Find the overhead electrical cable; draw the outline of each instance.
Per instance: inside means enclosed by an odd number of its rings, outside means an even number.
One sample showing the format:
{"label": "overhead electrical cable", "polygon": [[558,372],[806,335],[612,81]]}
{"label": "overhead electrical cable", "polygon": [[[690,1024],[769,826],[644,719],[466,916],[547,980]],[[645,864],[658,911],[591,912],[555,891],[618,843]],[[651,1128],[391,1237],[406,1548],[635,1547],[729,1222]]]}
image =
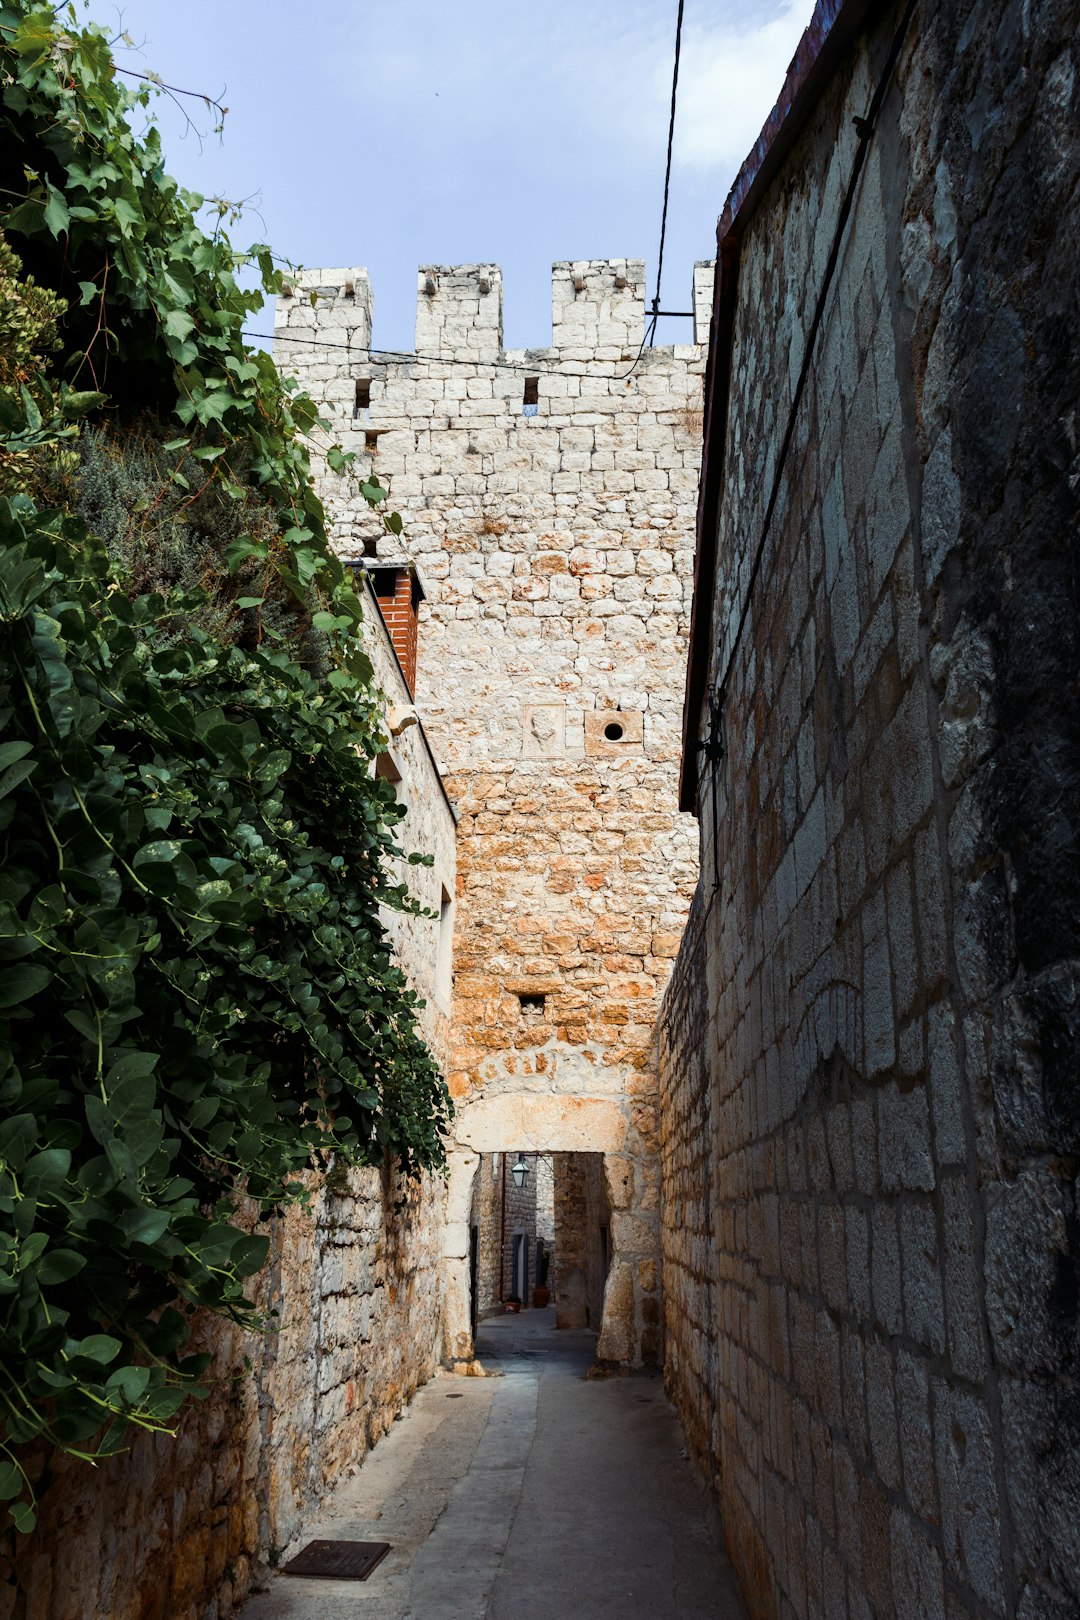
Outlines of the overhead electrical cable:
{"label": "overhead electrical cable", "polygon": [[[640,348],[628,371],[621,373],[584,372],[580,374],[599,380],[628,381],[641,361],[646,346],[653,347],[658,319],[662,316],[673,318],[692,318],[694,311],[663,311],[659,308],[669,200],[682,31],[685,0],[679,0],[678,6],[663,198],[658,254],[656,287]],[[361,354],[373,357],[376,363],[389,361],[430,363],[509,370],[533,374],[566,374],[564,369],[502,360],[465,359],[455,356],[436,355],[420,352],[359,348],[352,345],[285,332],[249,332],[244,334],[246,338],[299,343],[314,347],[344,349],[355,355]]]}
{"label": "overhead electrical cable", "polygon": [[652,322],[650,345],[655,334],[656,324],[660,314],[660,298],[669,200],[681,46],[681,38],[684,10],[684,0],[679,0],[677,18],[668,137],[660,234],[657,267],[656,291],[652,303]]}
{"label": "overhead electrical cable", "polygon": [[[372,357],[374,364],[417,361],[452,366],[464,366],[470,368],[504,369],[534,375],[567,375],[564,364],[557,367],[502,360],[468,359],[459,356],[402,350],[385,350],[314,338],[282,331],[271,333],[249,331],[244,334],[245,338],[292,342],[312,347],[346,350],[352,354]],[[622,381],[629,377],[631,372],[617,373],[599,372],[583,370],[580,375],[599,380]],[[575,361],[570,363],[588,366],[589,361]]]}

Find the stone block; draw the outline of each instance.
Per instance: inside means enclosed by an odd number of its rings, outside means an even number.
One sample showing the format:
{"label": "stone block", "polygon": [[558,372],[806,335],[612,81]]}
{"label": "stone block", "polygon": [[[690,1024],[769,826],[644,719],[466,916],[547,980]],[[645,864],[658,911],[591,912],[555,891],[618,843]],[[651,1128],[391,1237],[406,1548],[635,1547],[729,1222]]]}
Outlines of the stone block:
{"label": "stone block", "polygon": [[1001,1521],[998,1507],[991,1426],[985,1407],[972,1394],[948,1387],[942,1380],[933,1381],[935,1460],[946,1570],[968,1584],[979,1599],[995,1612],[1001,1612],[1005,1593],[1001,1554]]}

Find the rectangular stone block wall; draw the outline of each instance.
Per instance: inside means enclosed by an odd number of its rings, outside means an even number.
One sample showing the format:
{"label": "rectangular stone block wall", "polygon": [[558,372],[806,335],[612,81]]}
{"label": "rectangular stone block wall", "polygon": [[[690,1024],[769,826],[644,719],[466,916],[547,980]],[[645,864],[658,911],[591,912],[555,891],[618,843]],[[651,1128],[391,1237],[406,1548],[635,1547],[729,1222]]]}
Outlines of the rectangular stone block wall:
{"label": "rectangular stone block wall", "polygon": [[[731,1553],[753,1616],[1064,1620],[1080,1611],[1080,1456],[1078,979],[1080,975],[1075,591],[1077,347],[1077,17],[1075,5],[918,5],[864,170],[747,621],[726,688],[727,759],[700,786],[703,884],[662,1015],[663,1224],[669,1385],[722,1504]],[[857,137],[899,13],[886,5],[847,56],[742,236],[720,510],[711,678],[719,679],[733,644],[807,328]]]}
{"label": "rectangular stone block wall", "polygon": [[556,1325],[561,1328],[578,1329],[588,1326],[588,1205],[587,1184],[583,1156],[575,1154],[554,1154],[556,1247],[553,1281],[553,1295],[556,1311]]}
{"label": "rectangular stone block wall", "polygon": [[478,1320],[501,1309],[503,1282],[500,1269],[502,1220],[501,1205],[501,1154],[482,1154],[475,1175],[472,1197],[470,1225],[476,1229],[478,1245],[475,1307]]}
{"label": "rectangular stone block wall", "polygon": [[[604,1312],[605,1281],[611,1256],[611,1218],[604,1155],[588,1153],[554,1154],[555,1252],[552,1289],[558,1327],[587,1328],[599,1332]],[[646,1325],[656,1328],[652,1309],[647,1312]],[[607,1233],[607,1253],[602,1248],[601,1230]],[[618,1324],[614,1318],[608,1328],[617,1330]],[[613,1301],[613,1318],[617,1315],[617,1302]]]}

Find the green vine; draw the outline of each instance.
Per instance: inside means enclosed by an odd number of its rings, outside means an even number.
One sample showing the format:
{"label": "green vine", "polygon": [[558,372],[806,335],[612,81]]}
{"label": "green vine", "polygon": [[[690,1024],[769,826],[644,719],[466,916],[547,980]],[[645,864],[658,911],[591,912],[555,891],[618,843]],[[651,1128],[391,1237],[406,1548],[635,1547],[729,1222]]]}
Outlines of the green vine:
{"label": "green vine", "polygon": [[[394,792],[369,769],[383,741],[352,581],[330,549],[302,438],[317,424],[315,407],[242,342],[243,322],[262,300],[237,285],[238,266],[255,259],[270,293],[280,280],[264,247],[244,256],[197,224],[198,202],[164,174],[156,131],[136,141],[127,116],[151,94],[118,83],[104,34],[48,9],[12,3],[0,7],[0,224],[20,250],[0,263],[19,306],[0,365],[0,1159],[0,1494],[23,1531],[35,1522],[21,1448],[40,1438],[79,1457],[115,1452],[131,1426],[166,1429],[186,1395],[200,1393],[204,1359],[185,1354],[191,1314],[205,1307],[257,1326],[244,1284],[265,1262],[268,1240],[235,1220],[241,1194],[264,1214],[302,1195],[312,1165],[395,1163],[405,1175],[441,1167],[450,1101],[416,1026],[417,1002],[391,957],[379,908],[416,906],[389,875],[397,858]],[[146,495],[137,531],[94,535],[80,513],[115,500],[103,483],[111,445]],[[186,562],[158,590],[130,595],[125,580],[161,577],[163,564],[139,551],[164,533],[181,552],[200,511],[203,588],[191,591]],[[296,617],[268,612],[274,593],[296,601]],[[45,364],[56,342],[58,383]]]}

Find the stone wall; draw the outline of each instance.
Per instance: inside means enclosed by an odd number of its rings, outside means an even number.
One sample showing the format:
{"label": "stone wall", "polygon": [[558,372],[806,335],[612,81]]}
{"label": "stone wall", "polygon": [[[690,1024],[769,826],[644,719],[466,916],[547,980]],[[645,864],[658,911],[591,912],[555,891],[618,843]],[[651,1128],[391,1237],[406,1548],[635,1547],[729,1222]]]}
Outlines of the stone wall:
{"label": "stone wall", "polygon": [[[441,1179],[425,1177],[396,1209],[401,1189],[374,1169],[312,1178],[312,1204],[270,1221],[271,1259],[254,1286],[265,1313],[276,1312],[280,1331],[250,1336],[213,1318],[198,1322],[196,1347],[212,1352],[212,1394],[180,1414],[176,1437],[137,1435],[129,1450],[95,1467],[55,1457],[39,1481],[40,1525],[29,1539],[8,1532],[0,1541],[0,1620],[224,1620],[297,1533],[305,1510],[341,1472],[360,1461],[435,1367],[439,1332],[439,1270],[445,1190]],[[401,868],[419,901],[438,910],[440,891],[455,892],[453,819],[420,728],[414,725],[390,740],[409,811],[400,835],[405,848],[430,853],[435,865]],[[386,919],[401,964],[427,1002],[422,1028],[440,1062],[447,1063],[448,998],[438,990],[440,922],[388,912]],[[388,730],[408,696],[372,598],[364,641],[388,698]]]}
{"label": "stone wall", "polygon": [[[358,490],[358,477],[376,473],[405,521],[400,547],[418,564],[427,594],[420,616],[416,696],[459,816],[452,1089],[460,1105],[461,1192],[447,1234],[447,1355],[468,1354],[465,1301],[472,1150],[568,1150],[581,1138],[572,1109],[584,1100],[613,1102],[624,1120],[618,1150],[633,1162],[627,1201],[612,1222],[631,1332],[619,1336],[632,1361],[659,1354],[659,1329],[646,1323],[646,1281],[655,1277],[659,1249],[655,1021],[696,877],[695,837],[676,805],[680,716],[701,424],[702,348],[711,266],[695,271],[696,341],[642,352],[645,267],[637,260],[562,263],[553,267],[553,342],[543,349],[503,351],[501,277],[497,266],[423,267],[418,278],[417,355],[389,358],[371,353],[371,293],[363,270],[307,271],[277,309],[275,354],[321,404],[335,438],[359,457],[351,476],[321,468],[318,487],[333,516],[335,545],[348,558],[388,543]],[[552,1099],[561,1113],[545,1136],[510,1131],[521,1097]],[[505,1098],[506,1135],[469,1128],[472,1107]]]}
{"label": "stone wall", "polygon": [[553,1275],[557,1326],[563,1328],[589,1328],[597,1332],[602,1322],[608,1253],[602,1245],[609,1240],[611,1220],[603,1156],[599,1154],[559,1154],[554,1156],[554,1177],[556,1242]]}
{"label": "stone wall", "polygon": [[[719,508],[715,601],[698,604],[712,682],[737,647],[726,690],[726,758],[700,780],[703,886],[661,1022],[665,1280],[670,1384],[694,1447],[719,1492],[732,1556],[754,1616],[1005,1617],[1064,1620],[1080,1611],[1080,1402],[1077,1035],[1078,977],[1076,502],[1078,162],[1076,5],[945,0],[916,10],[860,181],[759,573],[751,572],[808,325],[858,136],[899,12],[884,5],[841,56],[777,175],[724,217],[739,250],[728,399],[707,450]],[[707,717],[693,711],[688,742],[706,734]]]}
{"label": "stone wall", "polygon": [[482,1154],[479,1159],[473,1182],[470,1211],[470,1231],[475,1233],[477,1248],[475,1281],[471,1306],[474,1317],[478,1320],[502,1310],[503,1280],[500,1270],[500,1251],[502,1232],[502,1154]]}

